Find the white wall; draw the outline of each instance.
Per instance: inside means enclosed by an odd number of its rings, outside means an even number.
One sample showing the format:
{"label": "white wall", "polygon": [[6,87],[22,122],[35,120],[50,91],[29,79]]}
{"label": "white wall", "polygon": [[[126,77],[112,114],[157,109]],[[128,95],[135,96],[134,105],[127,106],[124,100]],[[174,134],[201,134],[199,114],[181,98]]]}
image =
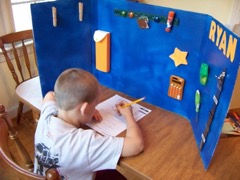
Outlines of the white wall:
{"label": "white wall", "polygon": [[178,9],[189,11],[202,13],[210,15],[224,24],[227,25],[231,16],[231,12],[233,7],[234,1],[235,0],[142,0],[142,3],[144,3],[156,5]]}
{"label": "white wall", "polygon": [[14,88],[16,84],[15,83],[12,77],[8,68],[7,69],[7,65],[5,62],[1,62],[3,63],[0,63],[0,85],[1,89],[0,94],[0,104],[4,104],[7,109],[7,110],[12,111],[17,107],[17,102],[18,104],[17,98],[15,94],[15,88]]}

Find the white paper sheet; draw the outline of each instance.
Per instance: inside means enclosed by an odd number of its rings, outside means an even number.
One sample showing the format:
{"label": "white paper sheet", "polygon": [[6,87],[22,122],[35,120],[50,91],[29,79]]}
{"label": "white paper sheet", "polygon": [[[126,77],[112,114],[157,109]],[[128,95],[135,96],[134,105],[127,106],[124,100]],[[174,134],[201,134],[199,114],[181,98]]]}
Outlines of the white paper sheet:
{"label": "white paper sheet", "polygon": [[[103,118],[101,122],[95,122],[94,120],[88,123],[87,125],[98,132],[104,135],[116,136],[126,129],[127,125],[123,116],[119,116],[116,112],[116,110],[115,105],[124,100],[128,102],[132,102],[131,101],[125,98],[118,95],[114,95],[114,96],[108,99],[97,105],[96,109],[99,111]],[[139,120],[152,111],[138,104],[133,104],[132,107],[133,111],[133,115],[137,122]]]}

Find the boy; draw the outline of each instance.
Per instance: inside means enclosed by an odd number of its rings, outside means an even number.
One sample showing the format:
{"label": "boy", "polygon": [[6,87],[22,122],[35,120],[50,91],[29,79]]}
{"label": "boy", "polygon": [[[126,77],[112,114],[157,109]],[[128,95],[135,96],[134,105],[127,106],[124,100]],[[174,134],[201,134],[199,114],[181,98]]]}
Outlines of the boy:
{"label": "boy", "polygon": [[122,102],[116,105],[118,112],[125,117],[127,124],[127,131],[125,137],[114,137],[102,136],[92,130],[85,130],[80,127],[90,121],[93,117],[97,120],[101,120],[101,116],[95,108],[98,103],[100,94],[99,85],[95,77],[89,73],[81,69],[73,68],[64,71],[58,78],[54,87],[54,92],[48,92],[44,98],[41,112],[41,116],[39,120],[35,135],[35,173],[41,174],[43,175],[47,169],[52,167],[57,168],[63,179],[79,179],[88,180],[95,178],[96,171],[107,169],[115,169],[120,157],[127,157],[137,155],[143,150],[144,146],[142,135],[140,130],[133,116],[131,107],[121,108],[127,102]]}

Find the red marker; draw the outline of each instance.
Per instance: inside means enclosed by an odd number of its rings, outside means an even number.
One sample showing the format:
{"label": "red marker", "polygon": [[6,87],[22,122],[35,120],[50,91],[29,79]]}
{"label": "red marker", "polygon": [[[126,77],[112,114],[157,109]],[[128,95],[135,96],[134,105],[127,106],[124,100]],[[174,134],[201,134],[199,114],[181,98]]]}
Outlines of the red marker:
{"label": "red marker", "polygon": [[167,22],[167,26],[165,30],[166,32],[170,32],[171,30],[171,28],[172,26],[175,13],[176,12],[170,11],[169,12]]}

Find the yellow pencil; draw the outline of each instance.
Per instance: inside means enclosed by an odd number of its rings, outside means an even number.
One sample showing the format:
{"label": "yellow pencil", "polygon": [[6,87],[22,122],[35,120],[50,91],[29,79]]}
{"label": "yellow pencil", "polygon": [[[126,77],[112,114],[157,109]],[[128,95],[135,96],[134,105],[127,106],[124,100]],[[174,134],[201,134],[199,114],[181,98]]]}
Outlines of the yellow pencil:
{"label": "yellow pencil", "polygon": [[139,99],[138,99],[127,104],[126,104],[123,106],[121,107],[124,108],[130,106],[133,104],[135,104],[139,102],[144,100],[146,98],[144,97]]}

